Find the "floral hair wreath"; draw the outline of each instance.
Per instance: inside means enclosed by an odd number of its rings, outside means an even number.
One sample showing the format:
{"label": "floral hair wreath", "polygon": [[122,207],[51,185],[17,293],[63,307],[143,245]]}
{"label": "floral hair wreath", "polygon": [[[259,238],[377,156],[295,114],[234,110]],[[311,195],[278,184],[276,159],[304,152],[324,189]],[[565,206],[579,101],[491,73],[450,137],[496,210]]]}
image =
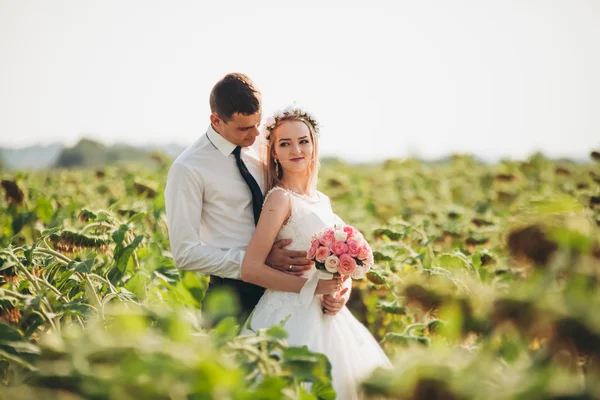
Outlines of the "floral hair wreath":
{"label": "floral hair wreath", "polygon": [[307,111],[299,107],[291,105],[284,109],[280,109],[274,112],[274,114],[266,118],[263,123],[265,138],[268,139],[273,130],[282,119],[289,117],[298,117],[303,119],[313,126],[314,131],[317,136],[319,135],[319,130],[320,126],[315,116],[311,114]]}

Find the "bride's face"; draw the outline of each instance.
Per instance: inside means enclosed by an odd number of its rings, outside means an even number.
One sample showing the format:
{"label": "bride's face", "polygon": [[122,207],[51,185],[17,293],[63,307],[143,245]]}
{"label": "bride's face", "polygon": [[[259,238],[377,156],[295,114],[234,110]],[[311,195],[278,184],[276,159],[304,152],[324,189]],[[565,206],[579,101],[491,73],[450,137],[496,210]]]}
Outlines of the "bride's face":
{"label": "bride's face", "polygon": [[310,166],[313,155],[313,143],[309,129],[303,121],[283,121],[272,133],[275,135],[274,140],[273,155],[275,159],[278,159],[284,171],[288,170],[297,172],[304,171]]}

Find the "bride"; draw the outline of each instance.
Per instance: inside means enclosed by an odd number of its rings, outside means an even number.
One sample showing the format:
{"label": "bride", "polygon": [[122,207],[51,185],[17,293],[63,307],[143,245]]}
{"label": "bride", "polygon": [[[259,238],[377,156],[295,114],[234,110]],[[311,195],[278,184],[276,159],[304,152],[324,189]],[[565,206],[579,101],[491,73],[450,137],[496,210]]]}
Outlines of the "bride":
{"label": "bride", "polygon": [[[241,270],[242,280],[261,286],[273,286],[265,284],[266,259],[273,242],[281,238],[292,238],[291,250],[305,251],[309,249],[312,235],[326,228],[344,223],[333,213],[329,198],[316,190],[318,163],[318,123],[306,112],[296,108],[289,108],[284,111],[280,111],[266,120],[267,147],[265,152],[266,184],[267,193],[259,221],[246,251]],[[321,296],[314,294],[319,280],[315,267],[305,272],[303,277],[308,279],[299,293],[266,290],[253,312],[241,333],[246,333],[278,324],[289,317],[284,326],[288,332],[288,343],[292,346],[307,346],[311,351],[326,354],[332,366],[332,383],[338,399],[359,399],[358,383],[377,367],[391,367],[388,358],[371,334],[345,307],[335,316],[325,315],[322,310]],[[343,283],[348,289],[351,285],[351,278]]]}

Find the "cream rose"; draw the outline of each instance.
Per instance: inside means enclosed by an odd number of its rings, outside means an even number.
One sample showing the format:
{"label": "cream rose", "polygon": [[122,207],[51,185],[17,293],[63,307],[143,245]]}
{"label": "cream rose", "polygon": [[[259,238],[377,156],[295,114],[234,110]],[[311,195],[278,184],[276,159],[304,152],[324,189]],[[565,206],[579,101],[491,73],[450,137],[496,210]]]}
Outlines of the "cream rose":
{"label": "cream rose", "polygon": [[348,236],[348,235],[345,231],[341,230],[336,230],[334,233],[335,242],[336,241],[340,242],[344,242],[347,240]]}
{"label": "cream rose", "polygon": [[351,278],[354,279],[363,279],[366,273],[366,268],[357,265],[355,269],[351,274]]}
{"label": "cream rose", "polygon": [[325,267],[327,271],[331,273],[335,273],[338,272],[338,267],[340,263],[340,261],[338,257],[334,255],[328,256],[325,262]]}

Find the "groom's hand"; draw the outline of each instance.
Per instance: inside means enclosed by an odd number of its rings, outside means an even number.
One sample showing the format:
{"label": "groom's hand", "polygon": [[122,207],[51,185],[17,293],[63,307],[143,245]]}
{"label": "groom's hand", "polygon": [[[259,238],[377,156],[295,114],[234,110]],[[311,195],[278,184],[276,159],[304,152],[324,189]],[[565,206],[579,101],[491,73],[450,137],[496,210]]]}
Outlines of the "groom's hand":
{"label": "groom's hand", "polygon": [[266,264],[273,268],[292,275],[301,276],[304,272],[312,267],[312,261],[306,258],[306,252],[300,251],[287,250],[282,248],[292,243],[292,239],[282,239],[274,244],[266,260]]}

